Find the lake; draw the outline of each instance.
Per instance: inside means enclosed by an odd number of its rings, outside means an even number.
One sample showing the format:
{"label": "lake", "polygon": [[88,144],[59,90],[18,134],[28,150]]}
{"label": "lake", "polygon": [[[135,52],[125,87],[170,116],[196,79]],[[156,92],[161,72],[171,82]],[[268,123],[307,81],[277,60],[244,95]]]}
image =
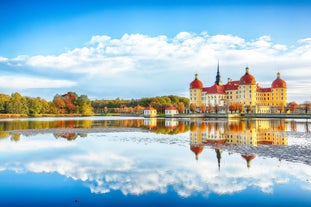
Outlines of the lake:
{"label": "lake", "polygon": [[294,206],[311,206],[311,123],[307,120],[259,119],[244,120],[210,119],[166,119],[127,117],[81,117],[79,118],[41,118],[7,119],[0,120],[0,206],[147,206]]}

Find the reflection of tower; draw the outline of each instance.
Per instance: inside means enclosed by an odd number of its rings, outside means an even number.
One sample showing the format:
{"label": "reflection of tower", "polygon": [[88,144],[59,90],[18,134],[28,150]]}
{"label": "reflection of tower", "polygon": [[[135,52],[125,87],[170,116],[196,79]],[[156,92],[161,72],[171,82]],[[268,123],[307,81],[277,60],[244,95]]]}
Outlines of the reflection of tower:
{"label": "reflection of tower", "polygon": [[215,149],[216,155],[218,162],[218,168],[220,172],[220,163],[222,150],[216,147]]}
{"label": "reflection of tower", "polygon": [[254,155],[241,155],[247,162],[247,167],[250,168],[250,161],[254,159],[256,156]]}
{"label": "reflection of tower", "polygon": [[191,148],[191,150],[195,155],[196,160],[198,160],[198,156],[203,150],[203,146],[201,145],[191,145],[190,150]]}

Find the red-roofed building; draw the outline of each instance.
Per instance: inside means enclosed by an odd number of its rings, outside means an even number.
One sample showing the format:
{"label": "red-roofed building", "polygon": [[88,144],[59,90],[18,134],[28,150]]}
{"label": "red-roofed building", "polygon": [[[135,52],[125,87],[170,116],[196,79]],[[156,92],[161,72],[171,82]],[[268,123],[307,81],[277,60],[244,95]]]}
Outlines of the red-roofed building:
{"label": "red-roofed building", "polygon": [[177,114],[178,114],[178,112],[177,108],[173,106],[170,106],[166,108],[165,111],[165,115],[168,116],[173,116]]}
{"label": "red-roofed building", "polygon": [[286,106],[287,102],[287,93],[286,82],[280,78],[280,73],[277,73],[277,79],[272,82],[271,88],[263,88],[258,85],[254,76],[250,74],[250,71],[248,67],[246,67],[244,75],[238,80],[233,81],[229,78],[227,84],[222,84],[221,78],[219,70],[219,63],[217,69],[216,81],[212,86],[208,87],[204,87],[202,82],[197,79],[198,75],[195,76],[195,80],[191,82],[190,87],[190,104],[194,104],[199,108],[204,104],[207,108],[210,104],[215,109],[217,105],[220,111],[227,111],[231,105],[237,105],[242,106],[242,112],[263,113],[271,113],[272,111],[276,111],[282,106]]}
{"label": "red-roofed building", "polygon": [[154,117],[158,114],[157,113],[156,109],[151,106],[149,106],[145,108],[144,111],[144,116],[147,117]]}

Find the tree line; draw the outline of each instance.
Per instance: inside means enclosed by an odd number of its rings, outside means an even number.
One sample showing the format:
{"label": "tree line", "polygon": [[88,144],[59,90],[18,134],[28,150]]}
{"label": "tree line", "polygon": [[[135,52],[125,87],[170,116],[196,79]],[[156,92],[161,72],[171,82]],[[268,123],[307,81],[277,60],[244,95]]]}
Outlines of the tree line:
{"label": "tree line", "polygon": [[71,114],[92,115],[94,114],[91,106],[91,102],[86,95],[78,95],[74,92],[69,92],[63,95],[55,94],[53,101],[47,101],[39,97],[31,97],[23,96],[18,93],[14,93],[10,96],[5,94],[0,94],[0,114],[16,114],[30,116],[34,116],[40,114]]}
{"label": "tree line", "polygon": [[165,109],[169,106],[175,106],[181,113],[186,109],[184,108],[189,106],[189,99],[184,97],[171,95],[167,96],[159,96],[148,98],[125,100],[117,98],[114,100],[94,100],[91,105],[93,109],[96,114],[111,113],[143,113],[144,108],[148,106],[152,106],[160,113],[164,113]]}
{"label": "tree line", "polygon": [[52,101],[47,101],[39,97],[33,97],[23,96],[19,93],[14,93],[10,95],[0,94],[0,114],[16,114],[28,116],[33,116],[42,114],[51,115],[71,114],[84,115],[88,115],[112,113],[132,113],[139,114],[143,113],[144,108],[150,105],[156,108],[159,113],[164,113],[165,108],[172,105],[178,108],[182,113],[189,104],[189,100],[188,98],[170,95],[171,96],[159,96],[151,98],[146,98],[126,100],[118,98],[114,100],[90,100],[87,95],[79,95],[74,92],[70,92],[61,95],[56,93]]}

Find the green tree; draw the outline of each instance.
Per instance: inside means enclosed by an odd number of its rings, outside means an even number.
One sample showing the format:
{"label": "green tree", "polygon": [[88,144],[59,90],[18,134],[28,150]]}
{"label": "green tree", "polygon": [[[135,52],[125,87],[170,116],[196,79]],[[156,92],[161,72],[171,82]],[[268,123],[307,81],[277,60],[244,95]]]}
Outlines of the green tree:
{"label": "green tree", "polygon": [[77,99],[76,101],[77,107],[79,111],[82,115],[94,115],[93,109],[91,105],[91,102],[86,95],[80,95]]}
{"label": "green tree", "polygon": [[28,114],[28,109],[27,102],[25,97],[21,96],[21,94],[17,93],[13,93],[11,96],[7,106],[7,112],[13,114]]}
{"label": "green tree", "polygon": [[28,115],[32,115],[39,114],[41,113],[42,109],[41,99],[39,98],[34,98],[26,97],[27,104],[28,108]]}
{"label": "green tree", "polygon": [[0,113],[7,113],[7,105],[10,100],[10,96],[4,94],[0,94]]}

